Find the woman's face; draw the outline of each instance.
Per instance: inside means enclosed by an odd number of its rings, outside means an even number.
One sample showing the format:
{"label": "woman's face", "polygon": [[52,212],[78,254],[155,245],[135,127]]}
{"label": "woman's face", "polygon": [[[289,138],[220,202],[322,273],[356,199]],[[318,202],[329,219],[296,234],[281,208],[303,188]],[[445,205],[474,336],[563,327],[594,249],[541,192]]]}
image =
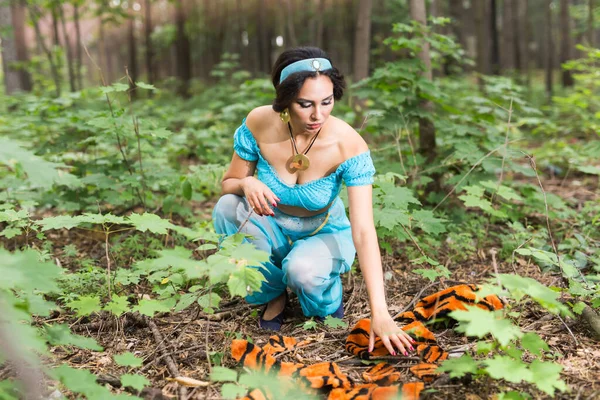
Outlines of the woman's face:
{"label": "woman's face", "polygon": [[300,133],[304,132],[309,134],[316,133],[323,125],[328,118],[334,106],[333,84],[330,78],[325,75],[319,75],[315,78],[310,78],[306,79],[296,98],[289,107],[291,122],[294,128]]}

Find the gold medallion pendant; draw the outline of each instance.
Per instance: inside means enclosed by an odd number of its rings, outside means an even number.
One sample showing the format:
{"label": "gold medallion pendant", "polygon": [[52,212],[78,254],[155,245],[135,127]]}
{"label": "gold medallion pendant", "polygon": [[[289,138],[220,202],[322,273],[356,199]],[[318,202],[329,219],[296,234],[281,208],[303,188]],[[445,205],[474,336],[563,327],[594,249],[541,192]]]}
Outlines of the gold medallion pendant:
{"label": "gold medallion pendant", "polygon": [[293,168],[297,170],[304,171],[309,168],[310,164],[310,160],[303,154],[296,154],[294,157],[293,155],[290,165]]}
{"label": "gold medallion pendant", "polygon": [[310,142],[306,149],[301,153],[297,150],[296,142],[294,138],[290,122],[287,122],[288,127],[291,141],[293,148],[294,154],[288,159],[288,163],[289,167],[295,171],[304,171],[309,168],[310,164],[310,160],[306,155],[316,140],[322,128],[317,132]]}

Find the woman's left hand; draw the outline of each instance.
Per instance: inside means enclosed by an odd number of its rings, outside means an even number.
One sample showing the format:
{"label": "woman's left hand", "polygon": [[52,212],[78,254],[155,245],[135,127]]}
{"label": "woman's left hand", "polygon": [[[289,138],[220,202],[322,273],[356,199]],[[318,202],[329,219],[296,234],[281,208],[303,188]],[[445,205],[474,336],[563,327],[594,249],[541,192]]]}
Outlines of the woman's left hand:
{"label": "woman's left hand", "polygon": [[408,350],[414,351],[412,344],[416,343],[406,332],[402,330],[392,318],[388,312],[381,314],[372,313],[371,320],[371,328],[369,338],[369,352],[373,352],[375,341],[375,337],[376,335],[380,337],[384,345],[391,355],[397,355],[394,347],[398,349],[401,354],[408,355]]}

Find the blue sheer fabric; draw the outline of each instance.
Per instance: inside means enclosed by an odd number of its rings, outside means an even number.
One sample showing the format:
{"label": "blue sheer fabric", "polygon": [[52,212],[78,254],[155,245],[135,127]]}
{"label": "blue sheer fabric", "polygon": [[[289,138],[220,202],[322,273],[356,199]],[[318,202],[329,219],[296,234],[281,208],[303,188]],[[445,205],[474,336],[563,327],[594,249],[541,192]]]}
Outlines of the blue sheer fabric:
{"label": "blue sheer fabric", "polygon": [[297,217],[288,215],[274,208],[275,216],[260,216],[255,213],[250,213],[251,209],[244,197],[231,194],[226,194],[219,199],[213,211],[213,222],[217,233],[227,235],[236,234],[243,224],[241,232],[251,236],[250,242],[258,248],[270,254],[270,260],[264,264],[265,269],[259,269],[266,279],[262,284],[260,290],[245,297],[250,304],[265,304],[279,296],[288,286],[298,297],[304,315],[324,317],[333,313],[337,310],[342,300],[343,291],[340,275],[349,270],[355,257],[355,252],[350,225],[341,199],[336,199],[328,212],[310,217]]}
{"label": "blue sheer fabric", "polygon": [[321,210],[331,203],[340,194],[342,180],[348,186],[358,186],[372,184],[375,171],[369,150],[346,160],[331,174],[319,179],[302,184],[289,185],[280,178],[276,171],[262,155],[253,134],[248,128],[244,119],[243,123],[236,131],[234,135],[234,150],[243,159],[257,162],[257,178],[268,186],[280,200],[282,204],[299,207],[312,211]]}

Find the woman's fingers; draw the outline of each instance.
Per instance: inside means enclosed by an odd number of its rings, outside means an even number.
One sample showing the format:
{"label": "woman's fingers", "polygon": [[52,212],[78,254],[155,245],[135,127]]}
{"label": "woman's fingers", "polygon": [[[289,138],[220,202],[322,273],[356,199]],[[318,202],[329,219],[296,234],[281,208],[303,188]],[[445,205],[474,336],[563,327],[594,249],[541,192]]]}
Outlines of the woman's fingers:
{"label": "woman's fingers", "polygon": [[263,212],[262,207],[256,195],[251,195],[246,198],[250,199],[249,203],[252,208],[257,215],[262,216]]}
{"label": "woman's fingers", "polygon": [[372,329],[370,330],[369,341],[368,352],[372,352],[374,350],[375,338],[375,334],[373,330]]}
{"label": "woman's fingers", "polygon": [[407,333],[404,331],[400,331],[400,332],[398,335],[401,340],[410,348],[412,349],[413,347],[412,345],[416,343],[414,339]]}
{"label": "woman's fingers", "polygon": [[384,336],[380,336],[381,339],[383,344],[390,354],[395,356],[396,355],[396,351],[394,349],[390,340],[389,336],[385,335]]}
{"label": "woman's fingers", "polygon": [[259,194],[258,197],[260,203],[263,211],[264,211],[264,214],[269,215],[274,215],[274,214],[267,201],[264,194]]}
{"label": "woman's fingers", "polygon": [[272,207],[277,207],[278,199],[272,192],[268,193],[267,193],[266,197]]}
{"label": "woman's fingers", "polygon": [[395,346],[399,351],[402,355],[408,356],[408,353],[404,345],[397,334],[393,334],[390,336],[390,340]]}

